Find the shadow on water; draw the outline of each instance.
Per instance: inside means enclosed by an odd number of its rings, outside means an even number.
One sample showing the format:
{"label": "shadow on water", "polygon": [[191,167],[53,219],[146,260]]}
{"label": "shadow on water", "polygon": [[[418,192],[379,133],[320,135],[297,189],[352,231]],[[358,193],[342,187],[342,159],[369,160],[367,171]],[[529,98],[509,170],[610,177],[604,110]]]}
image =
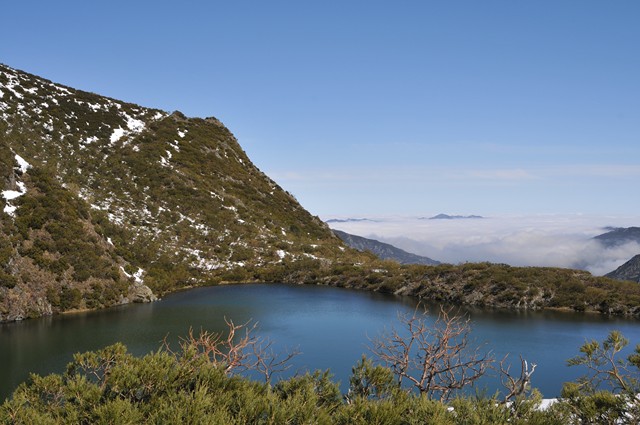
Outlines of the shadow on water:
{"label": "shadow on water", "polygon": [[[58,316],[0,325],[0,398],[7,397],[19,383],[27,379],[30,372],[43,374],[63,372],[75,353],[98,349],[118,341],[123,342],[133,354],[142,355],[158,349],[166,336],[173,344],[191,328],[219,332],[225,329],[225,316],[237,323],[257,320],[259,335],[270,338],[279,352],[298,347],[303,354],[294,358],[292,373],[329,368],[345,392],[351,368],[364,353],[368,355],[369,337],[373,337],[397,323],[397,313],[413,313],[417,304],[417,299],[330,287],[275,284],[253,284],[201,288],[175,293],[156,303],[131,305],[95,312]],[[640,339],[640,322],[586,314],[555,312],[496,311],[469,308],[460,310],[472,320],[474,340],[490,349],[498,360],[508,353],[513,361],[521,355],[538,365],[532,383],[548,397],[557,396],[563,382],[577,378],[582,371],[565,367],[566,359],[578,354],[578,347],[588,339],[602,340],[611,329],[619,329],[635,345]],[[492,394],[497,387],[495,382],[488,380],[481,384]],[[433,319],[437,315],[439,305],[427,305]]]}

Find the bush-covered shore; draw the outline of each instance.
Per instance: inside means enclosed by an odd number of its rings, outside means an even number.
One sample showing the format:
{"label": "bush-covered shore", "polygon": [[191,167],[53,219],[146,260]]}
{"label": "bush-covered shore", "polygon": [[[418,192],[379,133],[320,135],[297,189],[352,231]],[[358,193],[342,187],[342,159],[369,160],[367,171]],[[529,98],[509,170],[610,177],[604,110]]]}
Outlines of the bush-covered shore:
{"label": "bush-covered shore", "polygon": [[[76,354],[64,373],[45,376],[32,375],[0,407],[0,423],[17,424],[320,424],[572,424],[605,424],[638,423],[640,416],[638,399],[634,395],[638,390],[637,370],[629,374],[629,368],[638,366],[637,354],[629,357],[627,362],[617,360],[618,368],[600,364],[599,368],[611,390],[603,391],[593,386],[601,376],[594,372],[577,382],[566,384],[561,399],[541,409],[541,395],[535,391],[525,391],[507,403],[497,396],[455,396],[443,402],[424,392],[415,392],[398,385],[391,368],[374,364],[365,357],[353,368],[348,394],[342,394],[328,371],[320,371],[279,381],[272,385],[270,378],[265,382],[252,381],[234,373],[228,362],[231,357],[223,356],[226,361],[219,361],[206,350],[201,338],[191,336],[176,352],[166,346],[143,357],[135,357],[120,343],[98,351]],[[627,342],[616,332],[602,343],[592,342],[580,348],[581,355],[569,361],[576,365],[590,366],[591,362],[614,356]]]}
{"label": "bush-covered shore", "polygon": [[544,267],[514,267],[504,264],[485,263],[443,264],[435,266],[413,265],[400,265],[391,261],[370,260],[361,264],[345,263],[326,264],[320,261],[310,259],[300,261],[254,268],[238,269],[221,274],[218,278],[203,283],[208,284],[257,281],[279,283],[316,284],[359,289],[416,297],[422,300],[481,307],[509,309],[561,309],[580,312],[588,312],[640,318],[640,284],[593,276],[588,272],[579,270]]}

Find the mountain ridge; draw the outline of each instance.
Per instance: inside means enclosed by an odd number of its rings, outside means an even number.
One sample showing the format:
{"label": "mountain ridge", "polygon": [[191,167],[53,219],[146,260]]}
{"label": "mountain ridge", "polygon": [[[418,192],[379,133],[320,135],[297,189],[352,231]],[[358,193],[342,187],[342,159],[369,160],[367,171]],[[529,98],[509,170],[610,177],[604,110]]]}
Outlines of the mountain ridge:
{"label": "mountain ridge", "polygon": [[368,251],[375,255],[382,260],[394,260],[401,264],[412,264],[435,265],[441,264],[440,262],[433,259],[408,252],[389,244],[375,240],[347,233],[333,228],[333,232],[349,246],[359,251]]}
{"label": "mountain ridge", "polygon": [[594,237],[593,238],[608,248],[626,244],[624,243],[635,242],[640,244],[640,227],[628,227],[626,228],[612,228],[607,232]]}
{"label": "mountain ridge", "polygon": [[[467,219],[480,219],[484,218],[483,216],[475,215],[450,215],[442,213],[441,213],[434,216],[427,218],[430,220],[435,220],[442,219],[446,220]],[[426,219],[423,217],[419,219]]]}

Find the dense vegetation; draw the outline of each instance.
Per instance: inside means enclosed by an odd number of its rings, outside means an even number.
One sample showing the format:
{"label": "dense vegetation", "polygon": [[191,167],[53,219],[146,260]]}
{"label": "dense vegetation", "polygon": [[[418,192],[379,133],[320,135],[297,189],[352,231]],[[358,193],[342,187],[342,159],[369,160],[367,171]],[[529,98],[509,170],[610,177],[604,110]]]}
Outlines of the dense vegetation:
{"label": "dense vegetation", "polygon": [[[602,343],[591,341],[580,348],[581,354],[570,360],[569,364],[587,366],[589,373],[576,383],[566,383],[561,400],[540,409],[541,396],[535,391],[524,391],[507,403],[497,395],[456,396],[443,403],[427,392],[416,392],[398,385],[392,369],[374,363],[365,357],[353,368],[348,393],[343,395],[327,371],[318,371],[273,383],[252,381],[242,377],[228,367],[229,356],[218,359],[199,338],[185,339],[179,350],[173,351],[166,345],[142,358],[131,355],[122,344],[115,344],[98,351],[75,355],[65,373],[46,376],[32,375],[28,382],[21,384],[11,397],[0,406],[0,422],[16,424],[127,424],[150,423],[223,424],[301,424],[305,423],[352,424],[605,424],[639,423],[640,411],[636,394],[639,388],[637,368],[640,363],[640,347],[625,361],[615,357],[627,343],[621,335],[614,332]],[[597,386],[603,383],[607,385],[607,391]]]}
{"label": "dense vegetation", "polygon": [[247,268],[239,280],[258,280],[274,282],[319,284],[368,290],[412,296],[427,300],[484,307],[514,309],[536,309],[553,308],[577,311],[591,311],[609,314],[640,317],[640,286],[632,282],[616,281],[608,278],[592,276],[589,272],[568,269],[535,267],[513,267],[503,264],[481,263],[469,263],[458,265],[441,264],[437,266],[401,265],[390,261],[382,262],[373,260],[366,264],[338,263],[327,265],[318,261],[306,260],[252,270]]}

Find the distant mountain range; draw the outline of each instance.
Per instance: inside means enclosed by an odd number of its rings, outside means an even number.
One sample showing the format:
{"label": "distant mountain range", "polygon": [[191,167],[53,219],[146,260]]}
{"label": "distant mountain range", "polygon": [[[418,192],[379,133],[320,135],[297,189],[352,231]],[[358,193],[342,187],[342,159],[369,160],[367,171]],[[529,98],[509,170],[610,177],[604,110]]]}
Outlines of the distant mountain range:
{"label": "distant mountain range", "polygon": [[635,242],[640,243],[640,227],[629,227],[627,228],[615,228],[603,234],[599,235],[593,238],[595,239],[607,247],[612,247],[622,245],[629,242]]}
{"label": "distant mountain range", "polygon": [[[442,214],[442,213],[435,216],[427,218],[431,220],[440,219],[450,220],[455,219],[480,219],[484,218],[484,217],[477,215],[469,215],[465,216],[459,215],[454,215]],[[428,219],[424,217],[423,217],[419,219]]]}
{"label": "distant mountain range", "polygon": [[332,219],[326,220],[326,223],[342,223],[361,222],[375,222],[375,220],[373,220],[365,218],[349,218],[345,219]]}
{"label": "distant mountain range", "polygon": [[401,264],[410,264],[437,265],[441,263],[428,257],[420,256],[403,250],[392,245],[375,240],[353,235],[337,230],[332,231],[350,247],[360,251],[369,251],[381,259],[386,260],[394,260]]}
{"label": "distant mountain range", "polygon": [[619,267],[615,270],[605,275],[607,277],[619,280],[625,280],[632,281],[640,283],[640,254],[634,256],[634,257]]}

